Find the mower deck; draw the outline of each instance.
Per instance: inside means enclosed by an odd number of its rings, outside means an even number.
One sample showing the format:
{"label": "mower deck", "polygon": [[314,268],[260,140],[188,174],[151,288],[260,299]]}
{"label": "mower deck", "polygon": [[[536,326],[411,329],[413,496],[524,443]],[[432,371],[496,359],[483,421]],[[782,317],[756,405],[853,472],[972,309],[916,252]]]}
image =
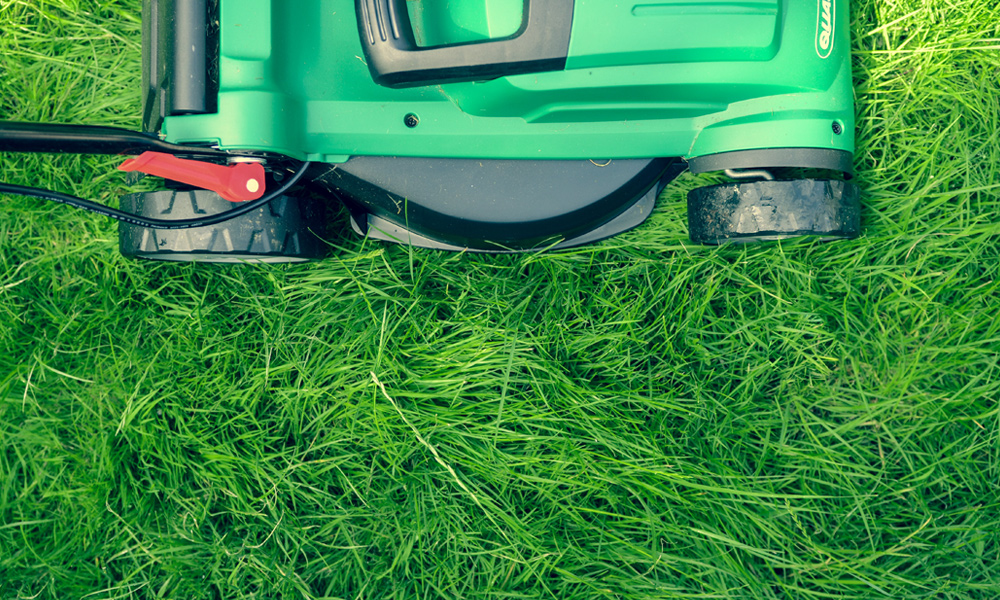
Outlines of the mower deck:
{"label": "mower deck", "polygon": [[[697,193],[690,213],[692,240],[709,243],[813,234],[823,237],[857,236],[857,188],[849,182],[854,142],[847,2],[781,0],[617,3],[588,0],[355,0],[352,6],[338,0],[144,0],[143,123],[152,140],[182,156],[223,163],[238,158],[258,161],[279,180],[298,161],[312,162],[304,180],[316,195],[341,199],[351,209],[353,229],[370,237],[429,247],[499,252],[589,243],[636,226],[649,214],[660,190],[686,168],[696,172],[723,171],[739,180],[725,192]],[[816,186],[778,181],[751,185],[785,166],[824,171]],[[190,257],[191,251],[171,250],[171,236],[159,237],[162,258]],[[253,249],[235,254],[204,249],[201,260],[254,256]],[[795,197],[794,221],[750,217],[784,211]],[[25,150],[29,143],[0,127],[0,139]],[[739,225],[717,227],[727,211],[741,214]],[[149,239],[148,233],[124,231],[122,240]],[[143,198],[131,197],[129,206],[144,214]],[[834,221],[813,215],[808,207],[822,207]],[[157,251],[126,253],[158,259]],[[802,204],[802,194],[819,195]]]}

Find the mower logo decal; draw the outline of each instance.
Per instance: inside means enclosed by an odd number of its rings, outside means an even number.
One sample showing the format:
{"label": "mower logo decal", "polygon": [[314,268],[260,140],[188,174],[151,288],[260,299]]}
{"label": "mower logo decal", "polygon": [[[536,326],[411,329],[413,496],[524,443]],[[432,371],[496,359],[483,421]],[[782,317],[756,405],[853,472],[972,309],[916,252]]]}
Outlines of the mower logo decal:
{"label": "mower logo decal", "polygon": [[835,9],[835,0],[818,0],[818,11],[816,41],[816,52],[821,59],[825,59],[829,57],[832,52],[834,41],[834,31],[835,23],[834,19]]}

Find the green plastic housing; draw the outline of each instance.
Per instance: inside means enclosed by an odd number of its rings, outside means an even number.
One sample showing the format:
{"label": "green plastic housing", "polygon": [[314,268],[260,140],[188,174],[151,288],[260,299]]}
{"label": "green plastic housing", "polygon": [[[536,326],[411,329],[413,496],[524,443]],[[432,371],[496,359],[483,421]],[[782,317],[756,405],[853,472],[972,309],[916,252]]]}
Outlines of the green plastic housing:
{"label": "green plastic housing", "polygon": [[[642,1],[576,0],[566,70],[504,77],[488,81],[389,90],[374,83],[365,62],[353,3],[346,0],[220,0],[219,84],[218,113],[167,117],[161,131],[173,143],[213,143],[222,148],[276,152],[299,159],[338,163],[358,155],[379,155],[495,159],[588,159],[701,156],[732,151],[773,148],[819,148],[854,152],[853,103],[847,0],[672,0]],[[507,35],[520,16],[521,6],[508,0],[410,1],[408,6],[418,39],[430,44],[456,43]]]}

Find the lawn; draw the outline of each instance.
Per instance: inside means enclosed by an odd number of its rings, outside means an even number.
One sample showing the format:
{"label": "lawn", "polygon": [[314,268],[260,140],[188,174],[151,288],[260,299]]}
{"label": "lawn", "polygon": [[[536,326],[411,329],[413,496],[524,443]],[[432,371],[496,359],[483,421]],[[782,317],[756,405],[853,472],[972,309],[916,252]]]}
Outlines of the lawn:
{"label": "lawn", "polygon": [[[510,256],[460,255],[367,242],[344,230],[325,262],[291,266],[225,266],[134,262],[119,257],[115,223],[41,200],[3,196],[0,223],[0,598],[331,598],[996,599],[1000,593],[1000,7],[988,0],[860,0],[852,3],[858,146],[855,162],[864,202],[862,238],[840,243],[794,242],[710,249],[687,242],[684,197],[700,180],[687,174],[665,192],[649,222],[617,238],[578,250]],[[0,119],[139,126],[139,0],[0,0]],[[51,188],[112,204],[129,188],[109,157],[0,154],[0,181]]]}

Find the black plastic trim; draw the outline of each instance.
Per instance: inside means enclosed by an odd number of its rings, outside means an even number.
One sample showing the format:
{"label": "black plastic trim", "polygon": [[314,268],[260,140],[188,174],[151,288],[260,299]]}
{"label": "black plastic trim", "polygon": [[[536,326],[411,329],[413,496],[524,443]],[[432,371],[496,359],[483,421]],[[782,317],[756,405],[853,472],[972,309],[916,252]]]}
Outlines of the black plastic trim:
{"label": "black plastic trim", "polygon": [[510,75],[562,70],[566,67],[575,0],[524,0],[523,24],[517,33],[507,38],[479,42],[420,48],[416,43],[406,7],[406,0],[355,0],[359,33],[368,66],[376,83],[394,88],[492,79]]}
{"label": "black plastic trim", "polygon": [[532,249],[574,239],[593,242],[637,225],[636,212],[613,227],[605,227],[645,198],[655,199],[666,183],[686,168],[680,159],[664,158],[597,161],[490,160],[389,157],[355,157],[317,177],[315,181],[340,195],[350,207],[359,231],[366,233],[368,223],[378,224],[392,237],[405,232],[410,243],[423,246],[458,248],[490,252]]}
{"label": "black plastic trim", "polygon": [[[651,214],[659,195],[667,184],[686,168],[681,161],[676,161],[662,177],[659,184],[650,188],[641,198],[617,216],[602,225],[576,236],[565,239],[545,248],[555,250],[575,247],[597,242],[617,235],[636,227],[646,220]],[[373,239],[409,245],[422,248],[451,251],[467,251],[489,253],[505,253],[529,251],[533,249],[491,249],[473,248],[446,243],[418,234],[387,220],[368,213],[351,214],[351,225],[355,232]]]}
{"label": "black plastic trim", "polygon": [[849,177],[853,175],[853,154],[848,151],[818,148],[774,148],[768,149],[745,150],[721,153],[689,158],[686,160],[692,173],[700,173],[722,171],[727,169],[788,168],[809,168],[824,169],[842,172]]}
{"label": "black plastic trim", "polygon": [[143,32],[142,80],[143,92],[143,129],[148,132],[158,132],[166,116],[216,112],[217,94],[218,0],[144,0],[142,20]]}

